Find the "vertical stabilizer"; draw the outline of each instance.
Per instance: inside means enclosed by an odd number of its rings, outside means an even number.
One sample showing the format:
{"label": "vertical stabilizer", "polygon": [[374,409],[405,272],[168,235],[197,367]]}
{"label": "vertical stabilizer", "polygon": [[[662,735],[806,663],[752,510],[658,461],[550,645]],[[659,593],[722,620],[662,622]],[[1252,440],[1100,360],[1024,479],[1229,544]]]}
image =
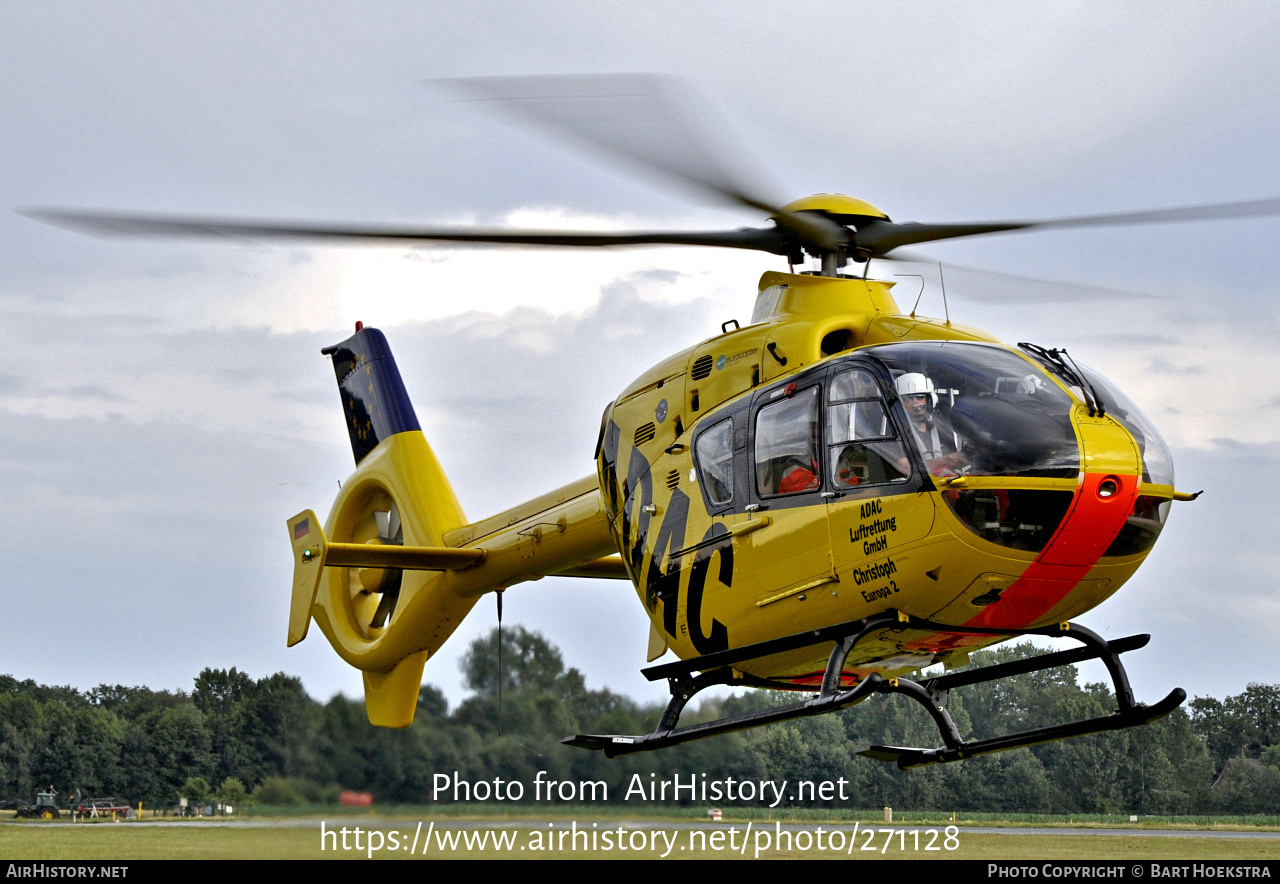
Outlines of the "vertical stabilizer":
{"label": "vertical stabilizer", "polygon": [[398,433],[421,428],[385,337],[380,330],[360,327],[354,335],[341,343],[322,349],[321,353],[332,357],[356,464],[360,464],[379,442]]}

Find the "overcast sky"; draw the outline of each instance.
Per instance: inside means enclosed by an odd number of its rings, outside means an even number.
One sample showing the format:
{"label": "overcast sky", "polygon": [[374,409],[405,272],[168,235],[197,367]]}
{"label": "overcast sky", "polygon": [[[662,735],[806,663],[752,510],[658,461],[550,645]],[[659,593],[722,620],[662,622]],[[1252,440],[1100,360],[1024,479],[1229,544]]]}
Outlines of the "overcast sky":
{"label": "overcast sky", "polygon": [[[1274,4],[734,2],[47,3],[0,4],[0,207],[82,207],[327,220],[589,227],[734,227],[764,220],[584,155],[441,89],[435,79],[473,75],[653,71],[689,78],[712,105],[725,149],[749,153],[762,169],[759,187],[783,200],[831,190],[870,200],[896,220],[945,221],[1051,217],[1280,196],[1279,10]],[[6,489],[0,525],[9,615],[0,625],[0,673],[86,688],[106,682],[185,690],[204,666],[297,674],[315,697],[360,693],[360,681],[319,636],[284,649],[291,568],[285,519],[305,507],[324,513],[352,465],[331,368],[318,349],[346,337],[357,319],[387,332],[425,430],[471,518],[480,518],[593,471],[591,455],[602,407],[651,363],[749,316],[759,273],[786,265],[771,256],[673,248],[597,252],[272,246],[89,238],[0,213],[0,306],[5,342],[0,374],[0,469]],[[947,281],[951,317],[1008,339],[1061,347],[1107,374],[1147,410],[1172,446],[1180,490],[1206,490],[1198,503],[1179,504],[1148,562],[1121,592],[1081,621],[1109,637],[1151,631],[1151,646],[1126,658],[1139,699],[1155,701],[1177,683],[1194,695],[1239,693],[1248,681],[1280,682],[1275,492],[1280,486],[1280,394],[1275,379],[1278,218],[1001,236],[932,248],[947,263],[1149,294],[1146,299],[1081,300],[1095,292],[1012,286],[958,273]],[[665,691],[640,679],[648,622],[627,583],[547,579],[506,593],[507,621],[543,631],[590,682],[657,702]],[[456,655],[494,620],[486,598],[424,674],[460,700]],[[942,313],[932,269],[921,310]]]}

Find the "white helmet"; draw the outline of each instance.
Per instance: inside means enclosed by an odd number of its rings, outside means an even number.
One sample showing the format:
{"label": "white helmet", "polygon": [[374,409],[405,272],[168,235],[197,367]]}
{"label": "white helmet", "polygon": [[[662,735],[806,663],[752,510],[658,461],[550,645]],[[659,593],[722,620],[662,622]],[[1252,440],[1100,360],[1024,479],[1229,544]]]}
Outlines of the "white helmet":
{"label": "white helmet", "polygon": [[938,399],[933,382],[930,378],[921,373],[915,372],[901,374],[896,380],[896,389],[899,396],[927,394],[931,397],[931,404],[936,407]]}
{"label": "white helmet", "polygon": [[1043,382],[1036,374],[1028,374],[1019,381],[1017,388],[1018,393],[1033,396],[1045,386]]}

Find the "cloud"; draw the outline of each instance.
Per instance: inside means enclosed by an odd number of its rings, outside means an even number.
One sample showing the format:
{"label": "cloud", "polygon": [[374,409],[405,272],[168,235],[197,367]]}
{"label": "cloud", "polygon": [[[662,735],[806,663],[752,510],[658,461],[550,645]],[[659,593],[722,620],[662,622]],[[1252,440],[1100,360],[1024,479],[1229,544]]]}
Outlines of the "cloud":
{"label": "cloud", "polygon": [[1171,375],[1198,375],[1205,374],[1207,370],[1204,365],[1179,365],[1161,357],[1155,357],[1148,363],[1147,370],[1156,374]]}
{"label": "cloud", "polygon": [[[323,512],[352,463],[331,368],[317,351],[344,335],[280,334],[257,328],[162,331],[121,326],[106,356],[92,322],[60,324],[61,358],[44,362],[53,377],[8,378],[24,396],[0,417],[0,471],[20,506],[8,508],[0,528],[16,544],[6,558],[15,571],[15,593],[40,596],[36,617],[59,618],[68,630],[104,630],[118,643],[149,648],[126,662],[58,665],[58,680],[87,685],[95,680],[143,681],[175,642],[203,666],[218,656],[221,638],[234,633],[258,671],[299,667],[278,639],[289,595],[284,518],[308,506]],[[677,277],[659,272],[614,280],[596,304],[572,315],[526,306],[503,315],[472,313],[385,328],[425,430],[471,517],[480,518],[594,471],[592,454],[602,408],[630,379],[675,348],[715,333],[709,302],[665,303],[661,291]],[[534,607],[512,606],[582,660],[594,662],[616,684],[627,684],[642,659],[646,628],[629,587],[605,586],[606,613],[581,597],[602,592],[572,581],[542,581],[537,592],[511,595],[538,600]],[[575,623],[573,605],[635,633],[635,654],[607,661]],[[433,663],[434,677],[454,681],[452,659],[488,621],[481,617]],[[96,365],[93,394],[74,400],[61,395],[86,364]],[[307,681],[321,696],[343,684],[325,669]],[[0,642],[20,648],[25,627],[0,625]],[[91,586],[96,596],[88,605],[72,601]],[[151,629],[156,621],[165,624],[159,647]],[[35,358],[34,347],[17,355],[24,366]]]}
{"label": "cloud", "polygon": [[117,403],[123,403],[129,401],[124,397],[95,384],[78,384],[69,386],[55,392],[72,399],[89,399]]}

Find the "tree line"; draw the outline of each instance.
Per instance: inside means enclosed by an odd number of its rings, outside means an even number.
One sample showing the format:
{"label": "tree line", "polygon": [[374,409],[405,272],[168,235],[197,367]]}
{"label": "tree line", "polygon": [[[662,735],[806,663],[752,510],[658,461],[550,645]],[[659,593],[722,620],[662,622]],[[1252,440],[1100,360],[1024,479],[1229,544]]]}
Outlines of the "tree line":
{"label": "tree line", "polygon": [[[108,794],[155,807],[171,806],[196,777],[213,794],[244,795],[264,803],[335,802],[342,789],[372,793],[379,804],[428,802],[438,772],[473,782],[498,778],[530,784],[541,770],[546,780],[606,782],[610,795],[623,795],[634,774],[784,781],[845,781],[845,798],[806,801],[812,806],[1064,813],[1280,813],[1280,685],[1250,684],[1241,694],[1224,699],[1198,698],[1153,725],[906,772],[855,755],[869,744],[936,746],[937,731],[924,709],[903,697],[875,697],[851,709],[614,759],[559,744],[573,733],[646,733],[655,726],[662,709],[604,689],[589,690],[581,671],[566,666],[559,651],[538,634],[516,627],[503,630],[501,673],[496,631],[473,642],[461,663],[469,696],[452,710],[438,687],[423,685],[414,726],[398,731],[369,726],[361,701],[338,696],[322,704],[307,695],[298,679],[281,673],[255,679],[236,669],[204,669],[188,693],[106,684],[85,692],[0,675],[0,797],[25,800],[52,784],[60,793]],[[1108,686],[1078,683],[1075,667],[1062,667],[953,691],[948,708],[963,736],[976,739],[1109,713],[1116,707]],[[795,699],[758,691],[706,701],[683,723],[741,713]],[[1029,645],[1009,645],[973,654],[973,665],[987,665],[1038,653]]]}

